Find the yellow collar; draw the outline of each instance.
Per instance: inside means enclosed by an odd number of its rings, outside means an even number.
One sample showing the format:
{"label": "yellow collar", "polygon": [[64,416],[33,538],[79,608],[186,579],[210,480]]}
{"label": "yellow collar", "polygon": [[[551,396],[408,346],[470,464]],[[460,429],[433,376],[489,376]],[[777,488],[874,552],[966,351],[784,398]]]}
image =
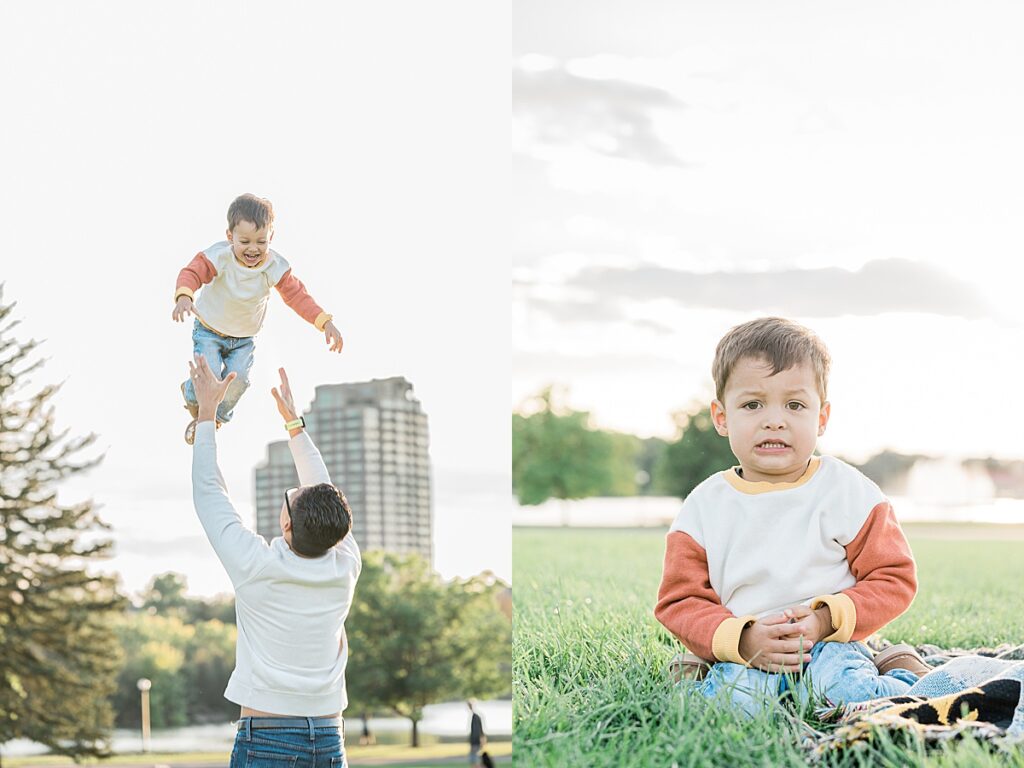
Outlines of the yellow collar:
{"label": "yellow collar", "polygon": [[241,267],[248,270],[255,270],[260,268],[266,264],[269,258],[269,253],[258,263],[250,267],[240,260],[232,253],[232,257],[236,264]]}
{"label": "yellow collar", "polygon": [[743,479],[736,471],[738,467],[733,467],[723,472],[726,481],[739,491],[749,494],[757,494],[785,490],[801,486],[809,481],[820,467],[820,457],[812,456],[803,475],[795,481],[775,483],[767,481],[750,481]]}

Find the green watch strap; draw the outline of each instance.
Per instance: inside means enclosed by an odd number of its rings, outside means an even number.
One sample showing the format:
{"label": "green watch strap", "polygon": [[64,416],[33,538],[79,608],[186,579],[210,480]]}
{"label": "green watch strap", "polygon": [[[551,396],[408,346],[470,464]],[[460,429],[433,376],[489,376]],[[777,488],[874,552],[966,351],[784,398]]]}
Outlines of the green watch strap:
{"label": "green watch strap", "polygon": [[300,417],[292,421],[285,423],[285,429],[290,431],[290,430],[305,426],[304,417]]}

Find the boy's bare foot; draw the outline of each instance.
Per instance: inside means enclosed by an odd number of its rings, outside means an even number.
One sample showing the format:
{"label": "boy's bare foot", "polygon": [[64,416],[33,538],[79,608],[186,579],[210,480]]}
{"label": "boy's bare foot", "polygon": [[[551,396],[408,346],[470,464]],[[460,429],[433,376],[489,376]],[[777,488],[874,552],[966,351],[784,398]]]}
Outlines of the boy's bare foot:
{"label": "boy's bare foot", "polygon": [[917,653],[914,647],[908,644],[896,644],[880,652],[874,656],[874,663],[880,674],[884,674],[893,669],[903,669],[911,672],[919,676],[923,676],[932,670]]}

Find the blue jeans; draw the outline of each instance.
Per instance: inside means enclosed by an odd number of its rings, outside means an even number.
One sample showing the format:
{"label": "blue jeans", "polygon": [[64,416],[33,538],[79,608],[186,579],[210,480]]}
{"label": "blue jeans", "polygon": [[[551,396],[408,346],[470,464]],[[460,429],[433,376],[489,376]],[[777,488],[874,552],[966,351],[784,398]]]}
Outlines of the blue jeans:
{"label": "blue jeans", "polygon": [[724,696],[729,698],[749,715],[756,716],[788,690],[793,690],[801,702],[806,701],[808,694],[805,677],[809,677],[811,690],[832,704],[850,703],[903,694],[918,680],[918,676],[906,670],[894,669],[881,676],[874,664],[871,651],[862,643],[818,642],[811,649],[811,661],[804,665],[802,672],[791,675],[775,674],[733,663],[723,662],[716,663],[699,686],[701,693],[710,698]]}
{"label": "blue jeans", "polygon": [[[201,355],[206,359],[212,371],[222,380],[230,372],[236,373],[236,378],[227,389],[223,400],[218,407],[216,419],[220,422],[225,423],[231,420],[234,408],[244,392],[249,386],[249,372],[253,363],[254,337],[239,338],[223,336],[208,329],[197,320],[194,325],[193,335],[194,355]],[[184,385],[185,401],[193,406],[198,406],[192,381],[188,379]]]}
{"label": "blue jeans", "polygon": [[344,753],[344,727],[312,727],[313,718],[297,718],[295,727],[256,728],[261,718],[246,717],[241,719],[233,750],[231,754],[229,768],[347,768],[347,762]]}

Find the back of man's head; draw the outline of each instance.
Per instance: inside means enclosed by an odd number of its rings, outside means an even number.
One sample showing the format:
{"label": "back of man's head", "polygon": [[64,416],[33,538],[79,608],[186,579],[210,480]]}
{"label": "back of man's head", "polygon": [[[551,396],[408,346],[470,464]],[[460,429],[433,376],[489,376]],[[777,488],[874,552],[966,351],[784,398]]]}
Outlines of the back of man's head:
{"label": "back of man's head", "polygon": [[334,546],[350,532],[352,524],[351,510],[344,496],[336,487],[329,483],[322,483],[317,485],[303,488],[291,507],[292,537],[292,547],[297,553],[309,557],[318,557]]}

